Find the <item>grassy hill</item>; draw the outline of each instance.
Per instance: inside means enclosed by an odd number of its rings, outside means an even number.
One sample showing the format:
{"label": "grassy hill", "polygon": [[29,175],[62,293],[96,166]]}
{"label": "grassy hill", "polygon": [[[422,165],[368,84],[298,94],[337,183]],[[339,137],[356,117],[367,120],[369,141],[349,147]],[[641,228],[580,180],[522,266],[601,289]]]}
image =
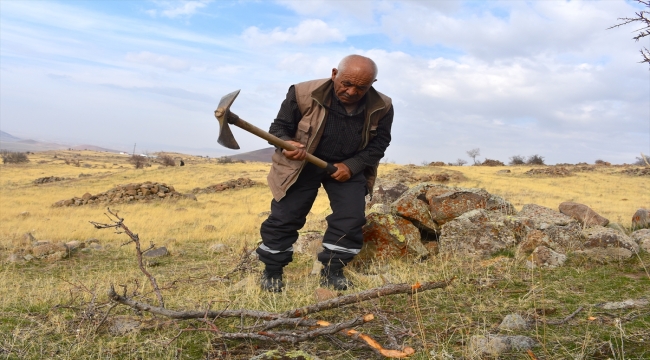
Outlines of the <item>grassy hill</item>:
{"label": "grassy hill", "polygon": [[[116,185],[149,181],[167,183],[182,193],[240,177],[249,177],[261,185],[250,188],[197,195],[197,202],[189,199],[117,205],[113,208],[147,248],[150,242],[167,247],[171,256],[147,261],[147,270],[158,279],[168,309],[250,309],[279,312],[314,303],[318,279],[308,275],[314,259],[297,253],[286,271],[287,290],[280,294],[261,293],[256,283],[260,269],[257,262],[233,272],[245,249],[255,248],[272,196],[264,183],[270,164],[261,162],[218,164],[215,160],[184,155],[185,167],[165,167],[156,163],[137,171],[128,162],[128,156],[95,151],[49,151],[31,155],[29,164],[0,165],[0,330],[0,357],[11,359],[93,359],[97,358],[188,359],[206,358],[247,359],[269,349],[301,349],[322,359],[376,359],[378,355],[345,336],[332,335],[293,345],[287,343],[221,339],[200,320],[171,320],[111,304],[106,294],[111,285],[137,300],[157,304],[149,282],[138,269],[134,248],[126,235],[94,228],[88,221],[107,222],[104,206],[51,207],[58,200],[106,191]],[[495,333],[499,323],[507,314],[518,313],[531,322],[531,328],[512,334],[533,337],[540,345],[532,351],[541,359],[650,359],[650,306],[606,311],[598,304],[650,297],[650,254],[644,253],[627,261],[602,264],[571,257],[566,266],[556,269],[527,269],[523,260],[506,253],[489,259],[471,259],[436,256],[421,262],[405,259],[378,262],[363,269],[350,269],[349,275],[357,287],[344,293],[348,294],[392,283],[435,281],[456,277],[451,286],[411,296],[397,295],[314,314],[311,318],[339,322],[372,312],[376,320],[356,328],[386,345],[393,341],[415,348],[413,359],[478,359],[467,348],[471,336]],[[379,178],[402,169],[416,176],[454,170],[464,175],[450,185],[483,188],[512,202],[517,209],[530,202],[556,209],[563,200],[584,203],[612,221],[629,227],[634,210],[650,205],[650,193],[638,190],[647,188],[648,177],[623,175],[621,167],[598,167],[567,177],[544,177],[524,175],[531,167],[439,167],[381,164]],[[34,245],[27,232],[37,240],[61,242],[97,240],[102,250],[81,251],[64,260],[9,261],[10,256]],[[308,227],[322,230],[325,217],[331,212],[322,188],[308,218]],[[254,322],[218,318],[215,323],[219,331],[238,331]],[[119,333],[114,328],[117,321],[137,323],[135,332]],[[36,177],[55,176],[66,180],[34,186]],[[530,359],[524,351],[504,353],[503,359]],[[551,320],[563,320],[581,306],[584,310],[565,322],[554,325]],[[210,247],[217,243],[227,245],[224,252],[211,252]],[[511,173],[496,173],[507,168]],[[229,281],[220,280],[228,273]]]}

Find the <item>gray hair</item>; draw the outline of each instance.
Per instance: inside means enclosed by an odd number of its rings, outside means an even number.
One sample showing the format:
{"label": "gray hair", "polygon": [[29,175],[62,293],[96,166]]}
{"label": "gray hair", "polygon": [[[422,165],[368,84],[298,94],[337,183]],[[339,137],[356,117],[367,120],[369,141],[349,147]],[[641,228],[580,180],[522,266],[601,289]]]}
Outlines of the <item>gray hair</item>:
{"label": "gray hair", "polygon": [[376,79],[378,74],[378,68],[375,62],[370,58],[359,55],[353,54],[354,55],[349,55],[343,58],[338,65],[338,71],[343,72],[351,61],[363,61],[367,63],[372,69],[374,74],[373,78]]}

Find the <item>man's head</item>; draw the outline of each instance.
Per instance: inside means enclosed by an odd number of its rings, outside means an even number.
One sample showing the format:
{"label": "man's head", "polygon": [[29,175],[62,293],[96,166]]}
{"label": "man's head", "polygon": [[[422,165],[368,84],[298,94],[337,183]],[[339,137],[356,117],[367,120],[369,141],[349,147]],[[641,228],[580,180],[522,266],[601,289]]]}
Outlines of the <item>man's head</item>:
{"label": "man's head", "polygon": [[346,105],[354,105],[365,95],[375,81],[378,71],[377,67],[373,60],[359,55],[349,55],[342,59],[337,68],[332,69],[332,78],[334,85],[334,91],[341,102]]}

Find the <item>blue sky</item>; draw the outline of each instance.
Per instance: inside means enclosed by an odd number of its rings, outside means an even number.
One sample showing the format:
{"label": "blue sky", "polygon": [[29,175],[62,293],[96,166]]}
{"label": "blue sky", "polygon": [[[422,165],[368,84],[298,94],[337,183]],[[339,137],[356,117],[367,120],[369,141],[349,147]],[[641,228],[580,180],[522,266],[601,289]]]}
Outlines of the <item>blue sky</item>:
{"label": "blue sky", "polygon": [[[395,106],[393,139],[385,160],[406,163],[467,159],[466,150],[481,148],[480,157],[507,161],[510,156],[541,154],[550,163],[604,160],[616,163],[633,162],[640,152],[650,153],[650,73],[647,65],[639,64],[639,48],[650,44],[631,40],[635,25],[609,30],[618,17],[632,16],[640,8],[632,2],[618,1],[341,1],[27,1],[5,0],[0,1],[0,129],[18,137],[77,144],[88,143],[123,150],[131,149],[135,142],[142,151],[180,151],[200,155],[233,154],[217,145],[218,127],[212,113],[221,96],[238,89],[242,90],[232,109],[241,117],[267,130],[288,88],[293,83],[327,76],[342,57],[355,52],[373,58],[380,68],[376,88],[393,98]],[[234,133],[244,152],[266,147],[266,142],[235,128]]]}

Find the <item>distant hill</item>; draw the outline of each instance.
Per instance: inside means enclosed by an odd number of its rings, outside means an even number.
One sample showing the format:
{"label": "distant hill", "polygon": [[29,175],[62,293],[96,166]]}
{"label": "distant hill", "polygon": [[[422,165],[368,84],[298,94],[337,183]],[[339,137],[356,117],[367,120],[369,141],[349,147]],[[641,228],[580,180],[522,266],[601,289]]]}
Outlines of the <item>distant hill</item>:
{"label": "distant hill", "polygon": [[3,142],[14,142],[22,140],[22,139],[16,137],[10,134],[3,131],[0,131],[0,141]]}
{"label": "distant hill", "polygon": [[228,157],[235,159],[254,162],[271,162],[271,157],[275,150],[275,147],[266,148],[249,152],[244,153],[231,156]]}
{"label": "distant hill", "polygon": [[102,152],[110,152],[117,153],[120,151],[111,149],[103,148],[98,146],[83,144],[84,145],[79,145],[71,147],[74,150],[88,150]]}

